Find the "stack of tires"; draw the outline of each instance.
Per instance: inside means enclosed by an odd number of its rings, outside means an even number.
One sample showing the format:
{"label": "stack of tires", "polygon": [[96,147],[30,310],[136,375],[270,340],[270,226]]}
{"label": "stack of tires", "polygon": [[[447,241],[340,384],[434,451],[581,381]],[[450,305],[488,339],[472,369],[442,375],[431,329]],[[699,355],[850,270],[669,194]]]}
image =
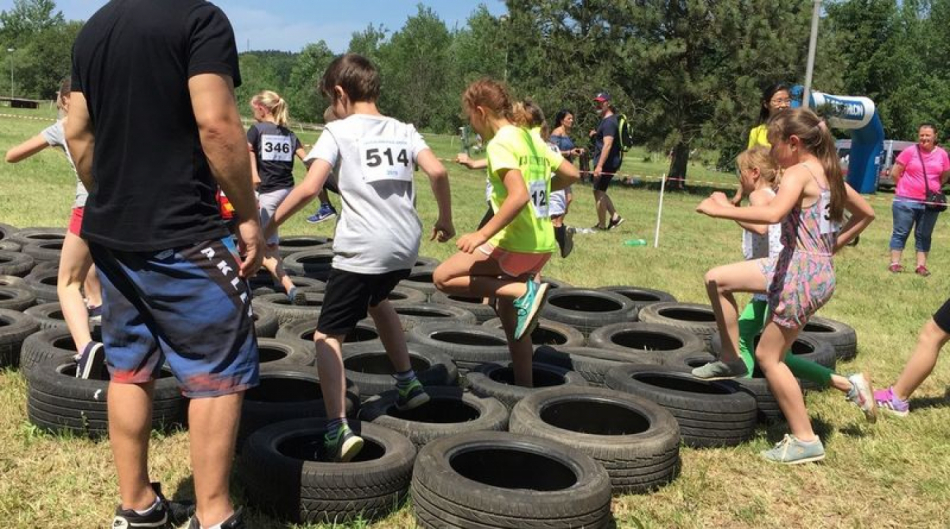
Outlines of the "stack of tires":
{"label": "stack of tires", "polygon": [[[238,473],[252,505],[291,523],[335,523],[384,517],[411,495],[417,525],[429,528],[609,527],[611,494],[648,493],[673,481],[680,470],[680,445],[696,448],[734,446],[753,438],[757,424],[782,418],[760,372],[747,380],[711,382],[695,379],[688,371],[719,356],[721,345],[710,306],[679,302],[667,292],[636,286],[579,288],[545,277],[553,286],[531,340],[535,347],[531,389],[519,386],[500,320],[486,300],[444,295],[431,284],[436,259],[420,257],[411,273],[390,295],[406,337],[410,364],[430,396],[429,403],[408,411],[398,409],[392,366],[372,319],[361,321],[343,344],[346,416],[366,444],[357,459],[348,463],[327,463],[322,443],[326,420],[313,340],[333,255],[327,238],[285,237],[280,250],[295,286],[305,292],[306,306],[292,306],[266,273],[250,279],[261,364],[261,384],[245,394],[238,440]],[[0,367],[17,367],[28,381],[28,420],[44,430],[96,437],[108,433],[108,380],[74,379],[76,352],[56,296],[57,265],[64,229],[50,228],[17,229],[0,223]],[[842,323],[814,317],[790,353],[828,366],[856,355],[854,330]],[[170,372],[164,369],[156,384],[153,426],[164,430],[184,425],[186,405]],[[803,389],[820,389],[804,380]]]}

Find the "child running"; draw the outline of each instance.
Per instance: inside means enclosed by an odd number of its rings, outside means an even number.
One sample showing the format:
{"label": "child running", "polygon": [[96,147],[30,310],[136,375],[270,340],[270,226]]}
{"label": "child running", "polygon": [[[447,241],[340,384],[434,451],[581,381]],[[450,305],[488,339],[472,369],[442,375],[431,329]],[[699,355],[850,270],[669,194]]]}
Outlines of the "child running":
{"label": "child running", "polygon": [[372,317],[384,346],[396,372],[397,408],[407,411],[426,403],[429,398],[411,367],[406,342],[398,316],[387,299],[393,288],[408,275],[418,255],[422,225],[414,207],[413,167],[417,164],[429,177],[440,213],[430,237],[444,243],[454,236],[451,211],[449,183],[445,169],[413,126],[382,115],[376,105],[380,92],[380,79],[377,68],[367,59],[357,54],[345,54],[330,63],[321,82],[321,90],[331,101],[339,120],[328,124],[306,159],[313,160],[306,177],[279,206],[264,235],[271,236],[278,226],[313,199],[323,187],[331,171],[338,170],[338,184],[343,206],[334,236],[334,257],[314,338],[320,379],[329,422],[324,442],[328,458],[335,461],[350,461],[361,449],[364,441],[350,430],[344,413],[345,383],[341,346],[345,338],[368,313]]}
{"label": "child running", "polygon": [[[77,175],[76,195],[71,213],[67,232],[63,242],[57,277],[57,293],[66,324],[78,352],[76,378],[98,378],[104,373],[105,359],[103,344],[92,339],[89,319],[101,319],[101,288],[88,246],[80,236],[84,208],[88,193]],[[64,129],[66,117],[44,130],[40,134],[9,150],[6,155],[6,162],[17,163],[49,147],[62,148],[74,172],[75,167],[66,146]],[[58,93],[57,105],[62,114],[68,112],[70,93],[70,80],[66,79],[62,83]]]}
{"label": "child running", "polygon": [[[871,422],[877,420],[870,383],[864,374],[858,373],[845,377],[824,366],[786,352],[784,361],[793,375],[815,382],[823,387],[833,387],[845,393],[848,400],[859,407]],[[751,206],[767,206],[775,196],[780,182],[780,169],[769,153],[769,147],[756,146],[738,155],[737,164],[740,175],[740,199],[748,195]],[[751,377],[755,366],[753,347],[755,338],[765,326],[768,306],[768,296],[756,292],[738,320],[738,351],[746,371],[745,378]],[[781,224],[762,224],[738,221],[743,230],[743,252],[746,260],[770,258],[777,259],[783,247],[781,241]],[[712,379],[725,370],[718,361],[696,368],[692,372],[697,378]],[[718,297],[718,292],[711,289],[709,295]],[[862,213],[874,215],[871,210]]]}
{"label": "child running", "polygon": [[[775,198],[766,205],[737,208],[721,193],[715,193],[700,204],[696,210],[713,217],[760,224],[781,223],[781,242],[783,247],[778,256],[741,262],[716,268],[707,273],[706,280],[723,343],[723,360],[714,376],[733,377],[744,375],[747,367],[737,357],[734,344],[738,341],[738,318],[734,292],[768,293],[769,318],[755,352],[756,359],[792,431],[772,449],[761,453],[769,461],[790,464],[823,460],[825,452],[821,441],[812,429],[800,387],[783,359],[808,319],[832,297],[836,285],[832,255],[869,225],[873,218],[873,212],[862,197],[845,185],[832,138],[826,126],[814,112],[800,108],[781,113],[769,122],[768,139],[772,145],[771,154],[784,169],[781,186]],[[841,227],[845,209],[852,213],[851,218]]]}
{"label": "child running", "polygon": [[[480,298],[496,298],[496,309],[507,335],[516,385],[533,387],[531,358],[533,350],[529,335],[535,325],[548,288],[548,284],[539,282],[541,270],[556,247],[549,211],[549,197],[552,190],[563,189],[578,179],[579,172],[558,153],[549,149],[541,139],[524,128],[531,119],[523,105],[514,108],[507,87],[487,77],[470,84],[462,96],[463,107],[474,130],[487,140],[487,166],[494,216],[481,228],[458,239],[456,245],[459,251],[439,266],[432,275],[438,289],[449,294]],[[552,183],[552,170],[557,174]]]}
{"label": "child running", "polygon": [[[247,132],[248,147],[251,154],[251,167],[253,181],[257,190],[261,228],[266,228],[277,208],[294,187],[293,168],[295,155],[303,161],[307,154],[297,136],[287,128],[288,108],[286,101],[273,91],[265,90],[252,97],[250,104],[256,123]],[[295,305],[304,305],[306,301],[304,293],[299,291],[283,269],[278,250],[279,235],[276,230],[268,240],[263,265],[285,291],[290,301]]]}

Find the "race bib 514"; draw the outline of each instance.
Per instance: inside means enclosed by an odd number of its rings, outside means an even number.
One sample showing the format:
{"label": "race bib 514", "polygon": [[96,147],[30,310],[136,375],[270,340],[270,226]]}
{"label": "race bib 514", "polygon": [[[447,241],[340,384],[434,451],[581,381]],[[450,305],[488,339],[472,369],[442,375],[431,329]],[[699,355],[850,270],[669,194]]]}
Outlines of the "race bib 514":
{"label": "race bib 514", "polygon": [[359,140],[359,149],[361,168],[366,182],[392,181],[412,181],[413,176],[411,152],[408,139],[403,138],[387,137],[364,138]]}

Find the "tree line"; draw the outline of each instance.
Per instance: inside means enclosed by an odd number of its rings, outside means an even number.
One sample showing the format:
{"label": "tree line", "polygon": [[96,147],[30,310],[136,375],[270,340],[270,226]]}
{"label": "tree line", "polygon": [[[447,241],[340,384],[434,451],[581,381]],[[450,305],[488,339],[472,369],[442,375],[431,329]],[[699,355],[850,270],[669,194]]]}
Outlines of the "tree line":
{"label": "tree line", "polygon": [[[464,124],[459,98],[468,82],[485,75],[508,81],[517,97],[532,97],[551,115],[561,108],[572,109],[577,119],[576,140],[597,124],[590,98],[601,89],[611,92],[616,108],[635,123],[639,141],[653,151],[673,152],[670,175],[686,176],[688,154],[696,149],[720,155],[710,162],[726,168],[745,144],[747,132],[756,122],[762,87],[777,82],[800,84],[804,78],[813,1],[805,0],[506,0],[507,14],[494,17],[483,4],[473,10],[464,25],[449,28],[432,9],[420,4],[399,30],[372,24],[352,35],[347,50],[369,56],[379,67],[384,81],[380,109],[425,131],[452,132]],[[827,0],[823,6],[813,87],[827,93],[868,96],[876,102],[889,139],[914,139],[919,122],[932,121],[942,130],[950,130],[950,70],[944,67],[950,52],[950,0]],[[16,0],[13,8],[0,14],[0,44],[13,48],[18,96],[50,98],[69,67],[70,44],[82,23],[64,20],[53,0]],[[243,113],[252,94],[264,89],[274,89],[289,101],[292,120],[320,122],[326,103],[315,87],[324,69],[336,54],[320,39],[297,52],[255,51],[239,54],[244,85],[237,90]],[[0,94],[10,85],[0,74]]]}

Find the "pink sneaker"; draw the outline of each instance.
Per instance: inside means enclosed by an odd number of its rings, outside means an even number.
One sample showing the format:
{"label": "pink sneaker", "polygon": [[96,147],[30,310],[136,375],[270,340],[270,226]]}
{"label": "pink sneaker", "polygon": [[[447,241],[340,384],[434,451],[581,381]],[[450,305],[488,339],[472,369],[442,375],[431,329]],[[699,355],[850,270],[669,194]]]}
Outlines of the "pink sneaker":
{"label": "pink sneaker", "polygon": [[892,387],[880,390],[874,392],[874,398],[878,407],[887,411],[899,417],[906,417],[909,413],[909,403],[897,397],[894,393]]}

